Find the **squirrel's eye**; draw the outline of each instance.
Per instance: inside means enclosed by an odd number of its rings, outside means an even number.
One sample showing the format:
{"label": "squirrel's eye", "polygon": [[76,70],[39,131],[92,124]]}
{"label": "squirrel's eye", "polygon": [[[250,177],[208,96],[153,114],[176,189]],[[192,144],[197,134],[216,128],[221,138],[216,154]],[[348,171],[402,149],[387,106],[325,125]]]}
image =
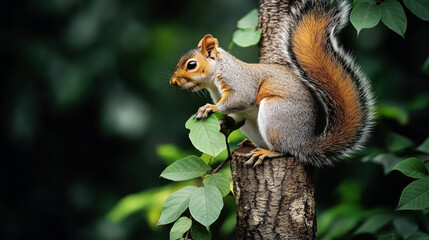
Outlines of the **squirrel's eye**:
{"label": "squirrel's eye", "polygon": [[196,68],[197,64],[197,62],[195,61],[189,61],[187,65],[187,70],[192,70]]}

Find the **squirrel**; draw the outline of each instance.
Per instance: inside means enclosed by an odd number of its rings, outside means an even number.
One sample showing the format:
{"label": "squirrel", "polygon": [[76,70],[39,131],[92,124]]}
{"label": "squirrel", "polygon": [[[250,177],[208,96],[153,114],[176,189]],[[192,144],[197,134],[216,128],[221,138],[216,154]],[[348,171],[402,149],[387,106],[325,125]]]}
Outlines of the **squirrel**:
{"label": "squirrel", "polygon": [[322,167],[332,165],[337,161],[362,148],[363,144],[368,138],[373,125],[374,113],[374,104],[373,95],[367,79],[353,60],[338,43],[336,35],[348,21],[350,6],[346,1],[334,6],[327,0],[309,0],[304,3],[297,4],[291,7],[290,15],[285,23],[284,46],[279,46],[282,50],[286,48],[288,63],[283,65],[277,64],[246,63],[236,58],[219,46],[218,40],[209,34],[203,37],[196,48],[192,49],[182,57],[176,66],[170,80],[170,84],[195,92],[204,89],[208,89],[214,104],[207,104],[199,108],[194,119],[200,120],[207,118],[211,113],[218,112],[230,114],[236,121],[245,120],[245,124],[241,128],[242,132],[254,142],[246,140],[240,145],[249,145],[257,147],[249,153],[246,164],[256,166],[261,164],[264,159],[287,155],[295,157],[305,164]]}

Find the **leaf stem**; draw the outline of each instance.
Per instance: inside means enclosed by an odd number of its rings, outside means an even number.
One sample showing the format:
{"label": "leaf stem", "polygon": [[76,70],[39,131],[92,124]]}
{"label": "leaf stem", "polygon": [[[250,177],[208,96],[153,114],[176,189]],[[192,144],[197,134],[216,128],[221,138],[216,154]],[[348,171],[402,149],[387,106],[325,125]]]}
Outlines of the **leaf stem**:
{"label": "leaf stem", "polygon": [[234,41],[232,40],[228,46],[227,50],[229,53],[232,49],[234,45]]}
{"label": "leaf stem", "polygon": [[227,162],[232,159],[231,154],[230,148],[228,142],[228,138],[229,137],[225,136],[226,145],[227,147],[228,157],[217,167],[213,171],[211,174],[212,175],[219,171],[226,163]]}
{"label": "leaf stem", "polygon": [[[189,229],[186,234],[185,238],[183,239],[188,240],[189,235],[190,231],[190,229]],[[188,218],[192,221],[193,221],[192,216],[191,216]]]}
{"label": "leaf stem", "polygon": [[190,231],[191,230],[188,230],[184,239],[187,240],[188,240],[189,235]]}

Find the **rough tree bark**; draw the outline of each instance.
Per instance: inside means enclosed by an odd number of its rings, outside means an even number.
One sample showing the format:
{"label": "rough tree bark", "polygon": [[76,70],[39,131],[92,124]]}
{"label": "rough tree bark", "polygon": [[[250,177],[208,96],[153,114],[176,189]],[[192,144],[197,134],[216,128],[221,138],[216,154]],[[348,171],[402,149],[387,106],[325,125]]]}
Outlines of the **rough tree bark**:
{"label": "rough tree bark", "polygon": [[[237,209],[237,239],[244,239],[316,239],[316,216],[314,194],[314,182],[313,169],[306,167],[297,159],[290,157],[281,157],[264,161],[262,165],[255,168],[243,165],[247,159],[244,155],[253,150],[247,146],[234,151],[231,162],[231,166]],[[286,64],[286,59],[278,50],[279,44],[283,44],[279,39],[281,19],[287,17],[289,1],[285,0],[260,0],[259,26],[262,31],[261,41],[259,47],[260,63],[271,63]]]}

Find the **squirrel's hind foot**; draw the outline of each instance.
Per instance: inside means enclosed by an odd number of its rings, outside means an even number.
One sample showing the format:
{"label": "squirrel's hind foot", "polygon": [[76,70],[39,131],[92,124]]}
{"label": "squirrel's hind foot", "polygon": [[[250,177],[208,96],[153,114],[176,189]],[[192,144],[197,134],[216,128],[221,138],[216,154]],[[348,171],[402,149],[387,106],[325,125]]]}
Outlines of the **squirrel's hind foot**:
{"label": "squirrel's hind foot", "polygon": [[252,147],[256,148],[257,147],[253,142],[248,139],[246,139],[244,140],[237,145],[240,147]]}
{"label": "squirrel's hind foot", "polygon": [[[245,156],[250,159],[244,164],[249,165],[253,165],[253,167],[255,167],[262,164],[263,160],[266,158],[271,158],[283,156],[283,154],[260,148],[257,148],[253,150],[248,154]],[[256,163],[255,161],[256,159]]]}

